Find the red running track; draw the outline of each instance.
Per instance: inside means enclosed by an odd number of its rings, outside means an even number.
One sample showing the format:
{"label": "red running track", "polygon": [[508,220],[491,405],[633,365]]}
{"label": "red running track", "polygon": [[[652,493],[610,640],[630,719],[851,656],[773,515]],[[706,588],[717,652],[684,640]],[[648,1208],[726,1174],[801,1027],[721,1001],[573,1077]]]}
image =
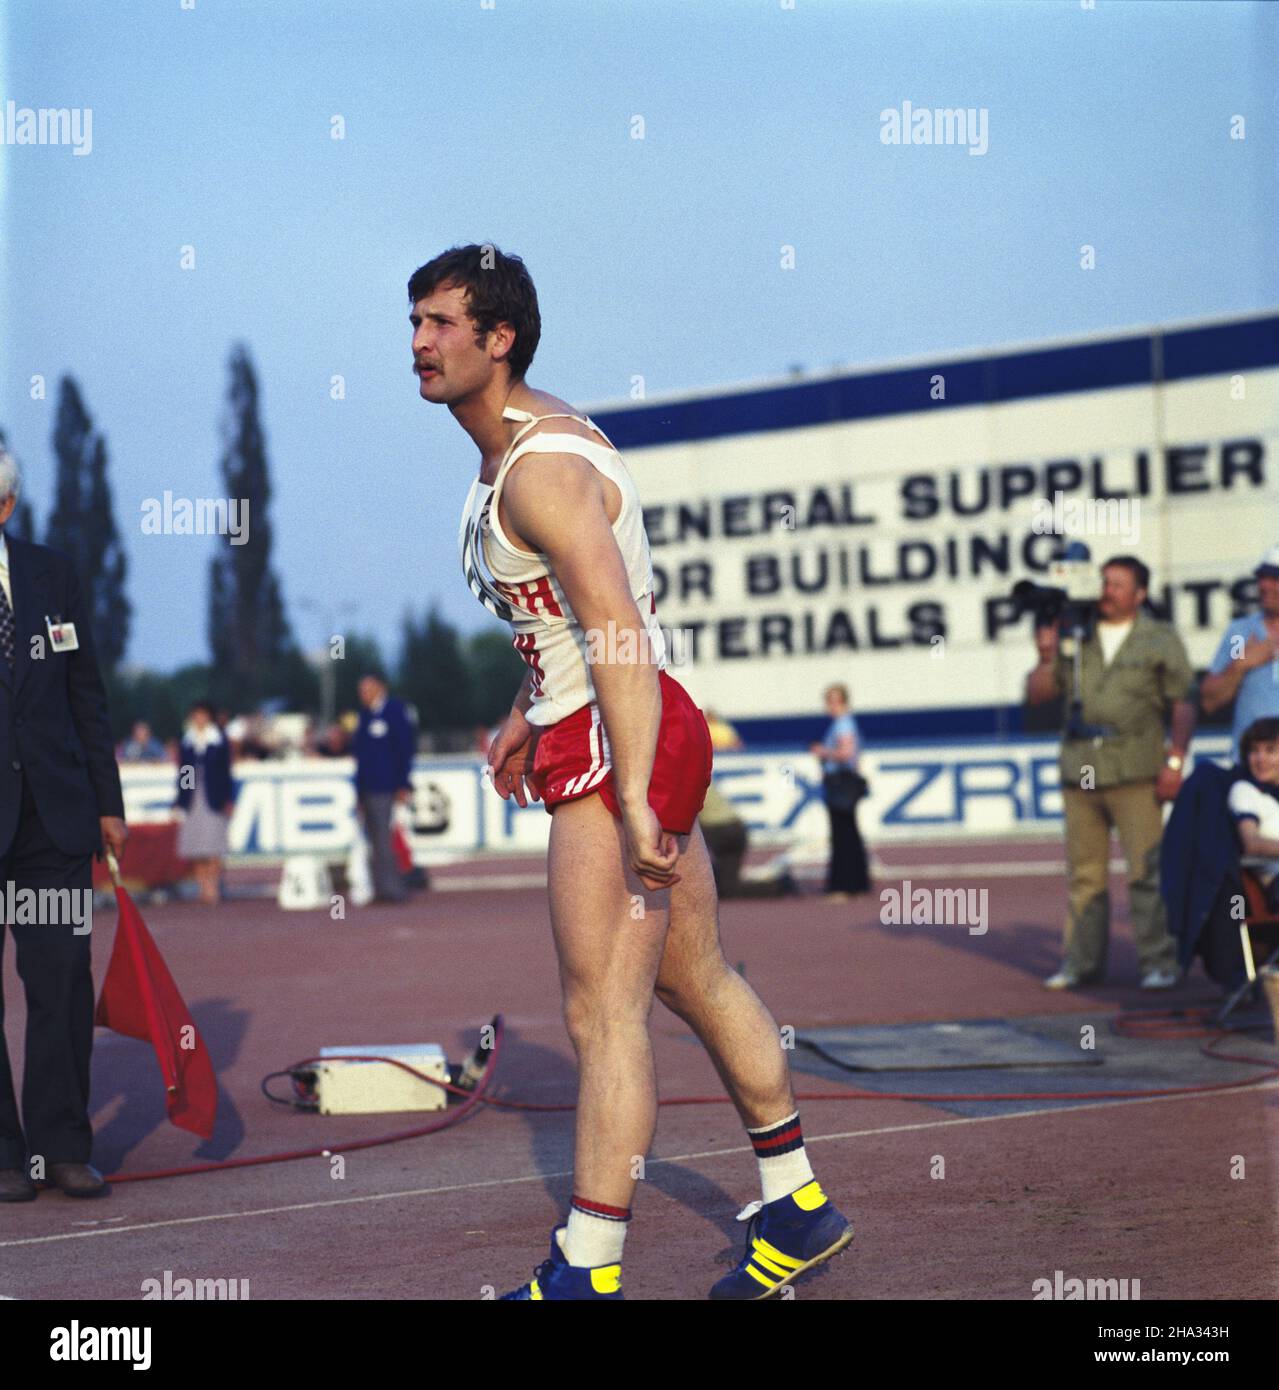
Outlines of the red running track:
{"label": "red running track", "polygon": [[[799,1299],[1028,1298],[1038,1277],[1140,1278],[1142,1298],[1273,1298],[1278,1294],[1273,1159],[1279,1134],[1279,1091],[1271,1088],[974,1119],[942,1106],[901,1101],[811,1102],[802,1113],[817,1176],[858,1227],[851,1250],[796,1289]],[[337,923],[325,913],[281,913],[271,901],[159,905],[144,912],[210,1045],[223,1090],[219,1131],[208,1147],[168,1125],[146,1047],[99,1031],[94,1057],[95,1162],[107,1172],[134,1172],[193,1162],[354,1140],[415,1124],[415,1116],[315,1117],[272,1107],[257,1089],[261,1076],[328,1045],[438,1040],[459,1060],[481,1023],[501,1009],[508,1026],[498,1091],[529,1101],[572,1098],[573,1058],[562,1024],[544,892],[487,890],[431,894],[403,907],[366,908]],[[252,1299],[479,1298],[526,1280],[569,1196],[572,1115],[488,1112],[434,1137],[350,1153],[340,1178],[326,1159],[117,1186],[106,1201],[79,1204],[48,1190],[33,1204],[0,1207],[0,1294],[21,1297],[137,1299],[146,1278],[246,1279]],[[1136,966],[1120,916],[1110,985],[1085,995],[1047,995],[1037,982],[1055,967],[1063,896],[1060,878],[989,878],[991,930],[979,938],[953,927],[896,932],[879,924],[877,900],[835,905],[812,899],[724,904],[721,923],[728,959],[742,964],[780,1023],[803,1027],[1080,1013],[1150,1001],[1131,988]],[[629,1298],[699,1298],[740,1251],[739,1207],[758,1196],[754,1162],[731,1106],[664,1108],[627,1246],[624,1283]],[[718,1093],[714,1070],[679,1022],[656,1005],[651,1026],[663,1095]],[[21,989],[6,951],[7,1034],[16,1074],[21,1065]],[[95,919],[95,972],[99,980],[110,952],[114,915]],[[1201,978],[1164,1003],[1210,996]],[[798,1089],[831,1091],[839,1085],[797,1074]],[[1033,1089],[1034,1073],[1007,1073],[1010,1090]],[[1043,857],[1043,846],[1006,848],[1007,859]],[[1235,1155],[1245,1158],[1245,1179],[1230,1177]],[[1245,1045],[1237,1050],[1274,1057],[1273,1047]],[[923,850],[896,860],[939,862]],[[1080,1072],[1080,1087],[1106,1082]]]}

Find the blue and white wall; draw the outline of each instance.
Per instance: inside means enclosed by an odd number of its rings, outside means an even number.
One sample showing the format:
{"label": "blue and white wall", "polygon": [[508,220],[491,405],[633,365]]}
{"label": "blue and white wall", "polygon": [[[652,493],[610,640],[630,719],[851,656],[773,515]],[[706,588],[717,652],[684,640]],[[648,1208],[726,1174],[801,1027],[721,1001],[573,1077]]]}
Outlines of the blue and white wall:
{"label": "blue and white wall", "polygon": [[625,456],[644,500],[663,626],[688,633],[677,674],[701,704],[739,722],[748,738],[784,742],[809,732],[796,717],[819,715],[821,689],[834,680],[848,683],[872,733],[894,738],[1006,732],[1033,655],[1028,618],[1013,623],[1006,598],[1016,580],[1041,577],[1062,537],[1033,531],[1033,500],[1061,493],[1065,503],[1115,495],[1137,503],[1122,534],[1082,535],[1096,559],[1133,552],[1153,570],[1152,599],[1166,605],[1197,666],[1207,665],[1225,624],[1251,603],[1249,576],[1261,552],[1279,538],[1279,314],[858,371],[825,378],[590,412]]}
{"label": "blue and white wall", "polygon": [[[1052,740],[1018,738],[911,743],[869,750],[862,764],[873,790],[859,812],[863,829],[872,844],[955,839],[976,836],[1035,838],[1060,833],[1061,802],[1057,772],[1057,744]],[[344,760],[311,760],[288,763],[246,763],[234,769],[240,788],[229,831],[229,854],[251,858],[303,853],[341,858],[356,834],[353,764]],[[415,765],[412,846],[418,862],[439,862],[474,852],[519,853],[542,851],[549,835],[550,817],[539,802],[525,808],[501,800],[486,782],[479,759],[418,759]],[[742,752],[717,755],[715,773],[718,785],[748,825],[757,844],[824,843],[828,830],[817,763],[803,754]],[[166,820],[176,794],[176,767],[133,765],[122,769],[126,816],[132,825]],[[1197,756],[1225,758],[1230,740],[1219,733],[1196,741]]]}

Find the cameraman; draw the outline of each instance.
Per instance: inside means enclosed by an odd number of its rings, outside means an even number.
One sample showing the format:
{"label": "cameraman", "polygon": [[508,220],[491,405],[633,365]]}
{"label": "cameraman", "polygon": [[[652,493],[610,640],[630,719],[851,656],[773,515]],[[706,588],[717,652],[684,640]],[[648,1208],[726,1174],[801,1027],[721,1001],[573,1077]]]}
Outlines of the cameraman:
{"label": "cameraman", "polygon": [[[1074,692],[1073,654],[1060,639],[1059,621],[1035,629],[1040,662],[1026,680],[1026,700],[1034,706],[1065,696],[1068,720],[1077,694],[1084,728],[1064,729],[1060,763],[1069,879],[1069,908],[1061,969],[1043,982],[1049,989],[1071,989],[1104,979],[1109,931],[1108,865],[1111,827],[1117,829],[1128,869],[1129,904],[1144,989],[1167,989],[1176,984],[1175,945],[1167,931],[1159,889],[1159,849],[1163,826],[1161,802],[1175,799],[1195,721],[1192,671],[1184,646],[1173,629],[1142,610],[1149,584],[1149,569],[1134,557],[1118,556],[1104,564],[1094,632],[1069,640],[1080,641],[1080,691]],[[1172,704],[1170,749],[1164,752],[1164,712]]]}

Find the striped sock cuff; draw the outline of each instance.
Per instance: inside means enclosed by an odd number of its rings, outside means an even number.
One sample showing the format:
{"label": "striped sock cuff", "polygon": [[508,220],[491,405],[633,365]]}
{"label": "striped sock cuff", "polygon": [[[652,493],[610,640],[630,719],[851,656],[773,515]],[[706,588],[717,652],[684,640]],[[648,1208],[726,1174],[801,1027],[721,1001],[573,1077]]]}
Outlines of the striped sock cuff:
{"label": "striped sock cuff", "polygon": [[628,1208],[620,1208],[592,1201],[575,1194],[571,1200],[571,1208],[589,1216],[608,1221],[627,1222],[632,1218],[632,1211]]}
{"label": "striped sock cuff", "polygon": [[798,1111],[780,1122],[761,1129],[747,1129],[756,1156],[760,1159],[774,1158],[803,1148],[803,1140]]}

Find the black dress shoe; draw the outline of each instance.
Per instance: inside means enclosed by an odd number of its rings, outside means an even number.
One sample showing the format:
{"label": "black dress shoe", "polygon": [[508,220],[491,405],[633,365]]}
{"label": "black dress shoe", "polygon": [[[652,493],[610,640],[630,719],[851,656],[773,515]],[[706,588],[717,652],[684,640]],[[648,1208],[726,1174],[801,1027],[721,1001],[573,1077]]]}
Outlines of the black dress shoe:
{"label": "black dress shoe", "polygon": [[38,1194],[37,1189],[23,1169],[0,1169],[0,1202],[22,1202],[34,1200]]}
{"label": "black dress shoe", "polygon": [[68,1196],[80,1198],[97,1197],[109,1193],[109,1186],[98,1171],[87,1163],[61,1162],[49,1164],[47,1179]]}

